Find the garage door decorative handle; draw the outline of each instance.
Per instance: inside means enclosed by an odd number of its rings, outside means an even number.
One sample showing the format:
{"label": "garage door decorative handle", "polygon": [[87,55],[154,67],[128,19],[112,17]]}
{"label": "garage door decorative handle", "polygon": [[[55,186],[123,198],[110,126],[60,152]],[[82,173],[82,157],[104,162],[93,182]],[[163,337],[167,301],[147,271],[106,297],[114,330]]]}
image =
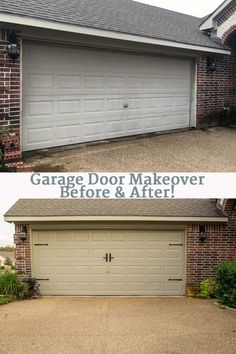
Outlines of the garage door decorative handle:
{"label": "garage door decorative handle", "polygon": [[107,263],[108,261],[108,254],[107,252],[105,257],[102,258],[106,260]]}
{"label": "garage door decorative handle", "polygon": [[183,246],[183,243],[178,243],[180,244],[176,243],[169,243],[169,246]]}
{"label": "garage door decorative handle", "polygon": [[183,281],[183,279],[172,279],[170,278],[167,280],[172,281]]}
{"label": "garage door decorative handle", "polygon": [[49,281],[51,279],[47,278],[38,278],[35,280],[40,281]]}
{"label": "garage door decorative handle", "polygon": [[46,244],[34,244],[34,246],[48,246],[48,244],[44,243]]}
{"label": "garage door decorative handle", "polygon": [[113,261],[111,260],[115,258],[111,256],[111,253],[109,253],[109,262]]}

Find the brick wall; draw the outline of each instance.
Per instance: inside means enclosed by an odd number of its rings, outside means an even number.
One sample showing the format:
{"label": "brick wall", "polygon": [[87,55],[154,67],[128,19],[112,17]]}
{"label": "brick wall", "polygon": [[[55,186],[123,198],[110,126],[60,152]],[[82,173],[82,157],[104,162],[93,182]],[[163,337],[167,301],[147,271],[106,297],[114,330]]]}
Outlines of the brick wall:
{"label": "brick wall", "polygon": [[[234,3],[231,7],[227,8],[223,14],[217,19],[217,27],[212,32],[212,34],[221,38],[222,43],[228,47],[231,48],[232,54],[231,56],[221,55],[212,55],[210,56],[216,60],[216,70],[214,73],[210,73],[207,69],[207,56],[202,56],[198,59],[197,66],[197,127],[201,128],[202,127],[220,124],[236,124],[236,25],[234,20],[227,22],[228,19],[233,19],[235,15],[236,7]],[[229,104],[231,107],[231,113],[227,118],[222,108],[225,104]]]}
{"label": "brick wall", "polygon": [[227,200],[225,205],[222,206],[225,213],[229,217],[229,221],[227,224],[211,225],[206,225],[206,233],[207,237],[205,242],[203,243],[199,241],[199,225],[194,224],[188,226],[187,249],[187,283],[199,284],[203,279],[214,276],[214,267],[217,263],[232,259],[236,257],[236,206],[234,200]]}
{"label": "brick wall", "polygon": [[223,107],[226,103],[236,107],[235,78],[236,49],[236,45],[231,56],[226,55],[216,56],[210,56],[215,59],[216,65],[216,70],[214,73],[210,73],[207,69],[207,56],[202,56],[198,59],[197,66],[197,128],[222,124],[227,124],[231,122],[232,118],[230,118],[230,122],[228,122],[223,110]]}
{"label": "brick wall", "polygon": [[[8,31],[0,28],[0,130],[6,130],[10,129],[11,132],[15,132],[19,134],[20,128],[20,59],[17,59],[14,64],[11,59],[7,55]],[[19,32],[18,37],[19,39]]]}
{"label": "brick wall", "polygon": [[27,227],[28,233],[27,238],[23,243],[20,238],[20,232],[22,228],[23,225],[16,225],[15,230],[14,239],[15,247],[16,245],[14,256],[15,254],[15,264],[18,274],[24,274],[31,275],[31,245],[30,230],[28,224]]}

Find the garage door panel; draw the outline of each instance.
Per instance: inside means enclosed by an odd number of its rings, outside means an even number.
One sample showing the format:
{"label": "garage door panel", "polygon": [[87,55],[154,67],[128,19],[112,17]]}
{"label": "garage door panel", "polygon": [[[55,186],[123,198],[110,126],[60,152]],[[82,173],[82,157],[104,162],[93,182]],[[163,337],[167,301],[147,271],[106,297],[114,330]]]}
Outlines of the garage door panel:
{"label": "garage door panel", "polygon": [[[49,246],[33,246],[33,270],[33,275],[40,279],[50,279],[40,281],[42,294],[76,295],[184,295],[184,246],[169,246],[170,241],[183,244],[183,231],[170,232],[164,231],[153,231],[97,230],[89,231],[69,230],[44,231],[37,231],[33,233],[33,245],[40,239]],[[112,254],[112,261],[107,263],[104,258],[107,252]]]}
{"label": "garage door panel", "polygon": [[171,266],[165,266],[164,269],[164,275],[169,276],[180,276],[182,273],[182,263],[180,266],[172,265],[174,266],[169,265]]}
{"label": "garage door panel", "polygon": [[[80,47],[39,44],[38,45],[25,41],[23,47],[23,138],[24,150],[28,150],[110,138],[185,127],[190,127],[190,103],[191,61],[186,59],[164,58],[153,56],[85,49]],[[173,109],[168,119],[161,119],[163,113],[170,109]],[[182,107],[185,111],[179,117],[175,117],[175,110]],[[49,133],[49,122],[54,122],[50,127],[53,131]],[[153,113],[152,122],[149,113]],[[54,103],[51,108],[49,102]],[[128,102],[128,108],[124,107]],[[47,137],[43,137],[43,131]]]}
{"label": "garage door panel", "polygon": [[129,266],[127,270],[128,275],[140,275],[138,276],[143,275],[141,276],[145,275],[145,267],[142,266],[144,265],[140,266],[134,265],[136,266]]}
{"label": "garage door panel", "polygon": [[34,243],[48,243],[53,240],[54,236],[54,232],[50,231],[43,230],[45,231],[34,231]]}
{"label": "garage door panel", "polygon": [[125,89],[126,85],[126,78],[122,76],[113,76],[113,75],[112,71],[110,74],[108,71],[107,86],[108,88],[112,90],[118,90]]}
{"label": "garage door panel", "polygon": [[72,273],[76,275],[78,274],[82,274],[87,276],[89,273],[89,268],[91,267],[87,266],[84,266],[83,264],[81,265],[77,265],[73,267],[73,272],[75,273]]}
{"label": "garage door panel", "polygon": [[38,252],[37,253],[39,258],[42,258],[46,259],[44,262],[48,262],[47,261],[47,258],[50,262],[50,258],[54,256],[54,252],[53,249],[43,248],[38,248]]}
{"label": "garage door panel", "polygon": [[82,231],[76,231],[74,232],[73,233],[73,240],[76,241],[77,244],[81,242],[83,243],[85,241],[89,241],[90,232]]}
{"label": "garage door panel", "polygon": [[169,250],[165,250],[165,259],[166,261],[170,260],[174,260],[176,261],[180,260],[181,262],[182,255],[182,251],[177,249],[167,249]]}
{"label": "garage door panel", "polygon": [[[88,249],[74,249],[70,251],[71,255],[71,257],[80,258],[89,258],[90,256],[90,250]],[[63,250],[62,251],[63,253]]]}
{"label": "garage door panel", "polygon": [[46,91],[50,93],[54,92],[54,77],[52,74],[48,73],[48,74],[35,73],[33,74],[29,74],[26,80],[26,94],[27,92],[31,93],[31,90],[34,90],[39,93],[41,92],[41,93],[45,92],[42,90],[48,90]]}
{"label": "garage door panel", "polygon": [[168,293],[166,294],[173,295],[177,293],[180,292],[181,288],[181,286],[180,282],[166,282],[164,285],[164,289],[162,289]]}
{"label": "garage door panel", "polygon": [[145,270],[146,270],[146,274],[157,276],[161,274],[162,274],[162,266],[154,266],[146,265]]}
{"label": "garage door panel", "polygon": [[64,115],[64,116],[67,122],[68,119],[72,119],[71,115],[73,116],[76,114],[80,114],[81,108],[81,102],[82,101],[71,98],[67,98],[69,99],[58,99],[58,103],[57,108],[58,115]]}
{"label": "garage door panel", "polygon": [[54,274],[57,275],[69,275],[71,270],[71,267],[65,265],[61,265],[59,266],[55,266],[54,269]]}
{"label": "garage door panel", "polygon": [[110,274],[115,275],[123,275],[126,271],[126,266],[121,265],[123,266],[116,265],[114,266],[115,265],[110,265],[109,268],[108,272],[110,272]]}
{"label": "garage door panel", "polygon": [[54,268],[52,264],[50,265],[45,265],[37,266],[37,267],[36,271],[38,276],[44,275],[47,279],[47,277],[53,275],[54,273]]}

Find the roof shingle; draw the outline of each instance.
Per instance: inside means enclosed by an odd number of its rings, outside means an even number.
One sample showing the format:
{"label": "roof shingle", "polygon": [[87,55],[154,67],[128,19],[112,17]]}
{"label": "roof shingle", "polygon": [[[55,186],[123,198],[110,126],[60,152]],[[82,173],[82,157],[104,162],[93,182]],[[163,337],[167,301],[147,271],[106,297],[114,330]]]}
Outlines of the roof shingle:
{"label": "roof shingle", "polygon": [[216,200],[198,199],[169,199],[147,200],[115,200],[109,199],[105,200],[65,199],[20,199],[6,212],[5,216],[10,217],[18,217],[61,216],[138,216],[173,217],[220,217],[224,215],[216,206]]}
{"label": "roof shingle", "polygon": [[60,0],[0,0],[0,12],[24,16],[68,24],[100,29],[160,39],[170,40],[177,42],[216,48],[222,48],[222,46],[214,42],[199,30],[199,26],[202,21],[202,19],[188,15],[145,4],[130,0],[72,0],[68,1]]}

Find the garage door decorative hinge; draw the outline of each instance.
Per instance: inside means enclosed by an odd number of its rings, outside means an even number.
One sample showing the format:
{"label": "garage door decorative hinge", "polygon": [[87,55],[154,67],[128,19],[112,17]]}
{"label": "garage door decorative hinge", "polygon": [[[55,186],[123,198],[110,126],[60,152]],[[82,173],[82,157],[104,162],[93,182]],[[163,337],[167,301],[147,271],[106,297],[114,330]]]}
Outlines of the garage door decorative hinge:
{"label": "garage door decorative hinge", "polygon": [[167,280],[172,281],[183,281],[183,279],[174,279],[170,278]]}
{"label": "garage door decorative hinge", "polygon": [[48,246],[48,244],[34,244],[34,246]]}
{"label": "garage door decorative hinge", "polygon": [[177,243],[176,244],[174,243],[170,243],[169,246],[183,246],[183,243],[179,243],[181,244]]}
{"label": "garage door decorative hinge", "polygon": [[49,281],[51,279],[47,278],[36,278],[37,281]]}

